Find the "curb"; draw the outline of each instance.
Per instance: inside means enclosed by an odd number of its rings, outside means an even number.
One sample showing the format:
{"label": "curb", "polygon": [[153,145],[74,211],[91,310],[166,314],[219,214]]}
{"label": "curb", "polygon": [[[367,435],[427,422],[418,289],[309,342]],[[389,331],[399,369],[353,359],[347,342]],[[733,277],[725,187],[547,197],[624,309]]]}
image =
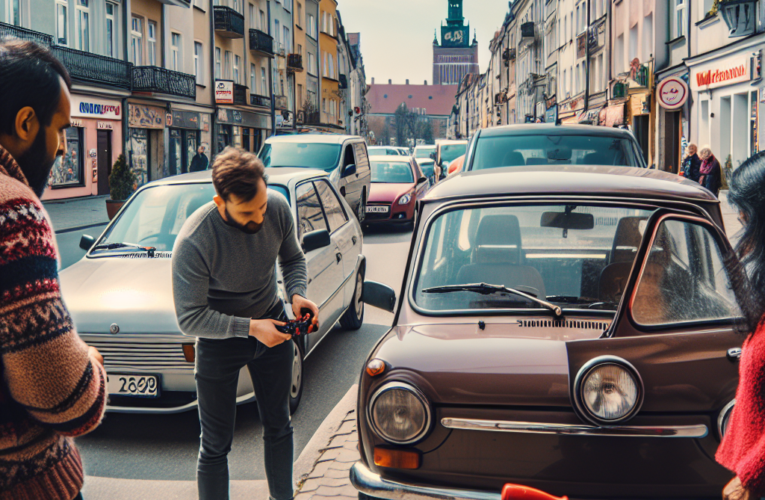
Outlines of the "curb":
{"label": "curb", "polygon": [[303,450],[293,466],[293,481],[297,484],[296,493],[301,489],[306,479],[312,472],[316,463],[320,458],[334,435],[340,427],[345,417],[350,411],[355,409],[358,389],[358,385],[354,384],[330,413],[329,413]]}

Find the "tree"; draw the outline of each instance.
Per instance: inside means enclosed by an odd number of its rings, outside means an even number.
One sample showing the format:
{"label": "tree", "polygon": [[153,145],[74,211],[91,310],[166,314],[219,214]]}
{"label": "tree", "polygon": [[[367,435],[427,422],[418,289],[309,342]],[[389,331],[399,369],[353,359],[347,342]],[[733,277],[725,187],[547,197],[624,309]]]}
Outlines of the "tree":
{"label": "tree", "polygon": [[391,139],[391,135],[390,118],[386,117],[384,126],[379,142],[380,145],[390,145]]}
{"label": "tree", "polygon": [[421,139],[427,144],[434,144],[435,142],[433,135],[433,130],[432,125],[430,120],[426,118],[419,121],[417,128],[417,139]]}

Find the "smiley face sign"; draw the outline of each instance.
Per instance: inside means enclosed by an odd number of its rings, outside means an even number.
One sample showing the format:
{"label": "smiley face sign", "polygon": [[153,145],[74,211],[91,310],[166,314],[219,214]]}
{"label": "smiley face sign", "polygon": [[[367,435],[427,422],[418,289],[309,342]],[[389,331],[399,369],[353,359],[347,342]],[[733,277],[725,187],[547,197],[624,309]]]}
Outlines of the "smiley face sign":
{"label": "smiley face sign", "polygon": [[689,92],[688,86],[681,78],[675,77],[669,77],[660,82],[657,89],[657,95],[660,105],[666,109],[674,110],[683,106],[687,100]]}

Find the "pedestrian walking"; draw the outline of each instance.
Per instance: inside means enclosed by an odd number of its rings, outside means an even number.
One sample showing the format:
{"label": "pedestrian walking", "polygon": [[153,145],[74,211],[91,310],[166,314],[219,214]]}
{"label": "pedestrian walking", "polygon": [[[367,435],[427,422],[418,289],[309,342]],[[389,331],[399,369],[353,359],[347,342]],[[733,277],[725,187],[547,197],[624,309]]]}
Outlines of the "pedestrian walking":
{"label": "pedestrian walking", "polygon": [[49,50],[32,42],[0,41],[0,195],[0,500],[70,500],[80,497],[84,478],[81,460],[72,438],[89,432],[100,423],[106,404],[106,376],[102,358],[96,349],[86,345],[78,336],[60,293],[57,270],[59,258],[54,232],[40,199],[55,161],[65,153],[64,130],[70,126],[70,81],[67,71]]}
{"label": "pedestrian walking", "polygon": [[306,299],[307,273],[305,257],[298,242],[294,220],[288,203],[281,194],[268,193],[263,163],[253,154],[229,147],[216,157],[211,171],[216,197],[189,217],[177,237],[172,256],[173,284],[176,312],[181,331],[186,335],[197,337],[195,377],[202,433],[197,468],[199,500],[224,500],[229,498],[229,477],[227,456],[233,439],[239,371],[247,365],[253,384],[264,433],[265,470],[272,500],[292,500],[293,430],[291,425],[289,403],[294,347],[290,336],[275,330],[286,318],[282,302],[278,295],[275,268],[278,260],[295,317],[302,316],[302,310],[310,309],[317,327],[319,311],[314,303]]}
{"label": "pedestrian walking", "polygon": [[736,396],[736,402],[724,437],[716,455],[717,461],[737,475],[723,490],[723,500],[754,500],[765,496],[765,390],[765,286],[765,197],[761,196],[765,188],[765,153],[761,152],[748,160],[733,172],[727,201],[739,210],[743,229],[736,250],[746,274],[742,271],[732,280],[745,320],[741,326],[746,337],[739,363],[739,381]]}
{"label": "pedestrian walking", "polygon": [[204,146],[199,146],[197,153],[192,159],[189,172],[195,172],[207,170],[209,165],[209,161],[207,157],[204,153],[205,149]]}
{"label": "pedestrian walking", "polygon": [[717,197],[721,186],[721,168],[719,162],[712,153],[710,146],[703,146],[699,154],[700,158],[702,162],[699,169],[700,173],[698,182],[710,191]]}
{"label": "pedestrian walking", "polygon": [[699,182],[701,164],[701,160],[697,153],[697,146],[693,143],[689,143],[686,148],[686,154],[682,164],[683,176],[688,179]]}

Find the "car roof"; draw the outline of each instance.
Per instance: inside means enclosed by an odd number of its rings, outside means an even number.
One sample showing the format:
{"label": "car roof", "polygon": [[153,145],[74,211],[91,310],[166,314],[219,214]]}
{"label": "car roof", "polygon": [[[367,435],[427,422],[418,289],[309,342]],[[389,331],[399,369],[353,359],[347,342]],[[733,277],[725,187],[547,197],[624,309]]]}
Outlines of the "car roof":
{"label": "car roof", "polygon": [[335,144],[342,144],[347,141],[353,139],[362,140],[360,136],[328,134],[301,134],[297,135],[291,135],[275,136],[269,137],[266,141],[266,143],[312,143]]}
{"label": "car roof", "polygon": [[462,172],[437,185],[428,192],[423,201],[432,202],[457,198],[468,198],[513,195],[564,195],[688,200],[718,203],[713,194],[696,183],[673,174],[656,170],[633,167],[571,165],[549,165],[528,167],[508,167]]}
{"label": "car roof", "polygon": [[552,133],[559,135],[579,135],[615,137],[633,138],[632,134],[629,130],[610,127],[606,127],[587,125],[557,125],[549,123],[541,124],[523,124],[499,126],[480,130],[480,138],[508,136],[513,135],[536,135],[541,133],[548,134]]}
{"label": "car roof", "polygon": [[436,142],[436,146],[440,145],[461,144],[466,144],[469,142],[466,140],[437,140]]}
{"label": "car roof", "polygon": [[392,155],[372,155],[369,159],[371,163],[376,161],[383,162],[389,162],[396,161],[408,163],[411,161],[412,156]]}
{"label": "car roof", "polygon": [[[303,180],[318,177],[327,177],[326,172],[317,169],[303,168],[266,168],[265,172],[268,177],[269,184],[276,184],[289,186],[291,182],[299,182]],[[195,183],[212,182],[212,170],[203,171],[177,175],[150,182],[147,186],[168,185],[186,183]]]}

